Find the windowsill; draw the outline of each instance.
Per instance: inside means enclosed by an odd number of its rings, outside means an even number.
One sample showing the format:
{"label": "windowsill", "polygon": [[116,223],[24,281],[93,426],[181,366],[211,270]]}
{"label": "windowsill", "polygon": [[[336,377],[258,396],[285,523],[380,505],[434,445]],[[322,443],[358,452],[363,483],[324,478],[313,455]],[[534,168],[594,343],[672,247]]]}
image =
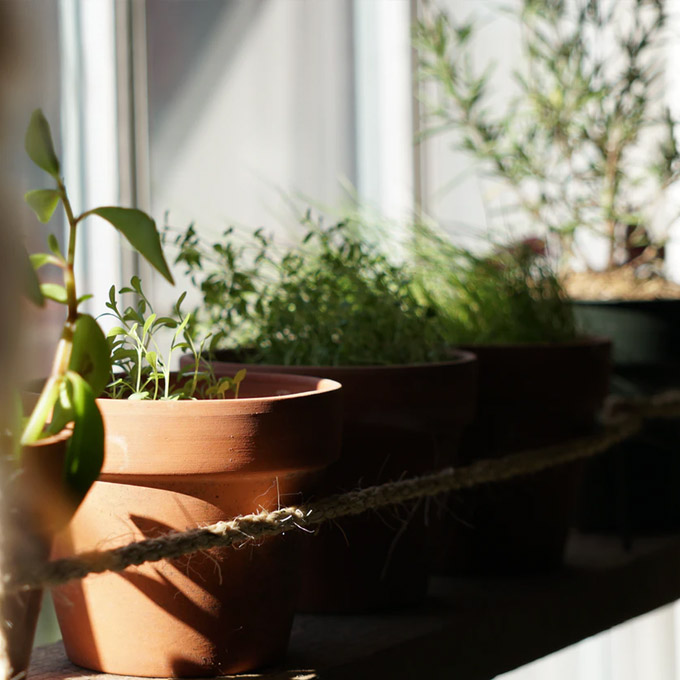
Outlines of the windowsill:
{"label": "windowsill", "polygon": [[[296,618],[286,668],[244,677],[283,679],[382,678],[458,678],[484,680],[522,665],[680,598],[680,536],[637,540],[630,553],[625,553],[619,540],[608,537],[574,535],[569,545],[568,567],[556,574],[508,579],[433,579],[427,604],[414,609],[368,616],[321,616],[301,615]],[[63,680],[96,676],[100,680],[107,676],[76,668],[65,659],[61,643],[37,649],[29,680]]]}

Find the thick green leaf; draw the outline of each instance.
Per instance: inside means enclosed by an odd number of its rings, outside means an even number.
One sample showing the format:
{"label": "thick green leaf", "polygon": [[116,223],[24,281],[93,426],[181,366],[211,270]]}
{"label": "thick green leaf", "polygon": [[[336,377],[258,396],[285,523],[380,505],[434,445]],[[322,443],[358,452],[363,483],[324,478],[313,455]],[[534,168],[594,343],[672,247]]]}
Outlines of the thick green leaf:
{"label": "thick green leaf", "polygon": [[21,248],[22,266],[21,264],[24,293],[30,300],[40,307],[44,306],[44,296],[34,268],[27,252],[23,246]]}
{"label": "thick green leaf", "polygon": [[59,202],[60,197],[58,191],[53,189],[42,189],[27,192],[24,196],[25,200],[35,213],[41,223],[47,223],[51,218]]}
{"label": "thick green leaf", "polygon": [[58,180],[60,173],[60,164],[55,152],[50,129],[49,124],[40,108],[33,112],[25,137],[25,148],[27,153],[33,162]]}
{"label": "thick green leaf", "polygon": [[32,266],[34,270],[39,270],[43,265],[50,264],[58,266],[62,263],[56,258],[56,257],[48,253],[34,253],[29,256],[30,261]]}
{"label": "thick green leaf", "polygon": [[96,396],[100,395],[110,380],[111,370],[111,362],[109,345],[103,332],[94,318],[86,314],[80,314],[76,322],[71,357],[68,369],[77,373],[84,378]]}
{"label": "thick green leaf", "polygon": [[115,207],[102,207],[91,211],[111,223],[148,262],[172,284],[174,282],[163,253],[159,235],[154,221],[150,217],[140,210]]}
{"label": "thick green leaf", "polygon": [[40,284],[40,290],[43,296],[46,298],[62,304],[67,304],[67,294],[65,288],[59,284],[49,283]]}
{"label": "thick green leaf", "polygon": [[64,473],[65,482],[78,499],[82,499],[99,475],[104,459],[104,428],[103,421],[95,400],[95,395],[86,381],[75,372],[68,371],[66,375],[65,391],[70,407],[74,428],[67,450]]}

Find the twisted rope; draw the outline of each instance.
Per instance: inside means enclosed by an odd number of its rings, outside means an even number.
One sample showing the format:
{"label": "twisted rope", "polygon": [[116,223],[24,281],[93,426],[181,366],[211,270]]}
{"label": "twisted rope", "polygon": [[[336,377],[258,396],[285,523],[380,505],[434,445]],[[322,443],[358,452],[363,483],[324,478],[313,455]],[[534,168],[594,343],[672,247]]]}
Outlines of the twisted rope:
{"label": "twisted rope", "polygon": [[546,469],[589,457],[603,451],[635,434],[641,427],[643,417],[680,417],[680,392],[672,408],[669,402],[632,408],[628,401],[624,411],[614,409],[607,416],[608,424],[600,434],[564,443],[512,454],[498,459],[483,460],[465,467],[449,468],[423,476],[384,484],[325,498],[317,502],[256,513],[182,532],[175,532],[104,551],[95,551],[30,567],[16,577],[8,586],[12,590],[56,586],[91,574],[122,571],[130,566],[176,558],[198,551],[241,544],[281,534],[290,530],[312,530],[327,521],[413,500],[541,472]]}

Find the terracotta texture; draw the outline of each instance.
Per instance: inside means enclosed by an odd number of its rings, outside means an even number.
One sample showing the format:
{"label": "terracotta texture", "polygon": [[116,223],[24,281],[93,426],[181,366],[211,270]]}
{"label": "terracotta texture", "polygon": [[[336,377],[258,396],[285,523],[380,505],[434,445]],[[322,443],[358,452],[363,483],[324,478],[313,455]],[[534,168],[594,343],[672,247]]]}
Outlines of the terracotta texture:
{"label": "terracotta texture", "polygon": [[[321,375],[342,382],[344,411],[342,456],[326,472],[322,490],[324,494],[339,493],[433,471],[451,463],[463,429],[472,420],[476,406],[476,362],[473,355],[463,352],[447,363],[399,366],[295,367],[246,365],[249,371],[271,370]],[[430,503],[419,502],[344,519],[321,527],[316,536],[304,538],[303,582],[299,605],[300,610],[310,612],[362,612],[412,604],[422,600],[427,590],[429,568],[428,533],[433,520]],[[232,373],[242,365],[213,361],[216,373]]]}
{"label": "terracotta texture", "polygon": [[[66,525],[75,508],[64,496],[62,477],[67,442],[71,435],[71,430],[65,430],[60,433],[23,448],[20,470],[11,489],[11,514],[6,529],[12,549],[10,560],[10,569],[47,559],[53,533]],[[7,622],[8,652],[12,678],[28,668],[43,592],[41,588],[8,595],[1,604],[0,618]]]}
{"label": "terracotta texture", "polygon": [[[609,390],[611,342],[597,338],[566,344],[515,346],[477,346],[472,348],[478,357],[480,390],[477,416],[467,432],[457,458],[459,465],[514,452],[564,442],[594,433],[598,428],[597,417]],[[472,573],[518,573],[553,569],[561,564],[568,530],[570,526],[583,464],[577,462],[500,484],[494,484],[454,495],[449,502],[449,512],[457,520],[452,523],[453,539],[438,560],[438,571]]]}
{"label": "terracotta texture", "polygon": [[[338,457],[340,437],[340,386],[332,381],[302,377],[247,374],[238,400],[147,402],[99,400],[106,428],[106,457],[102,474],[57,544],[56,555],[122,545],[131,541],[228,519],[240,514],[301,502],[320,470]],[[240,548],[215,549],[174,560],[143,565],[118,574],[94,576],[55,589],[54,598],[68,656],[76,664],[110,673],[163,677],[211,676],[245,671],[278,662],[286,652],[299,580],[299,543],[295,534]]]}

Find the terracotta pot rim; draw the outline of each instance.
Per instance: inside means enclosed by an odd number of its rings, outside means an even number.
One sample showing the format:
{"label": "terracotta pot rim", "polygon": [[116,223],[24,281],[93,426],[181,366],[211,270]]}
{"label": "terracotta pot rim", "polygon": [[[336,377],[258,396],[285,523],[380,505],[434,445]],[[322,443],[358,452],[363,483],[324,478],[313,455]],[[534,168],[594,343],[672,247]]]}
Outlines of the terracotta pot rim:
{"label": "terracotta pot rim", "polygon": [[341,383],[328,378],[301,375],[253,372],[252,376],[247,376],[257,382],[272,381],[279,383],[283,388],[287,385],[294,386],[305,385],[309,388],[296,392],[286,394],[218,399],[143,400],[116,399],[108,397],[100,397],[96,399],[98,404],[107,404],[106,408],[119,409],[128,408],[127,404],[135,404],[134,408],[140,408],[151,410],[163,408],[190,409],[200,409],[223,410],[223,406],[228,410],[233,407],[258,403],[273,403],[332,392],[342,389]]}
{"label": "terracotta pot rim", "polygon": [[567,349],[599,347],[606,347],[612,345],[612,339],[602,336],[580,336],[574,340],[559,342],[504,343],[463,343],[459,346],[472,353],[479,349],[482,351],[486,349],[493,350],[530,350],[535,349],[560,351],[558,350]]}
{"label": "terracotta pot rim", "polygon": [[[233,361],[224,361],[217,358],[211,362],[236,366],[244,366],[247,371],[248,366],[255,366],[259,369],[278,368],[284,367],[288,370],[298,369],[311,372],[317,370],[321,373],[343,371],[349,372],[353,371],[360,372],[386,372],[398,370],[407,371],[413,371],[427,369],[436,369],[469,364],[475,362],[476,358],[472,352],[465,349],[454,349],[455,356],[446,361],[399,364],[341,364],[335,365],[331,364],[325,365],[303,364],[297,365],[249,363]],[[286,375],[296,375],[291,372]]]}

